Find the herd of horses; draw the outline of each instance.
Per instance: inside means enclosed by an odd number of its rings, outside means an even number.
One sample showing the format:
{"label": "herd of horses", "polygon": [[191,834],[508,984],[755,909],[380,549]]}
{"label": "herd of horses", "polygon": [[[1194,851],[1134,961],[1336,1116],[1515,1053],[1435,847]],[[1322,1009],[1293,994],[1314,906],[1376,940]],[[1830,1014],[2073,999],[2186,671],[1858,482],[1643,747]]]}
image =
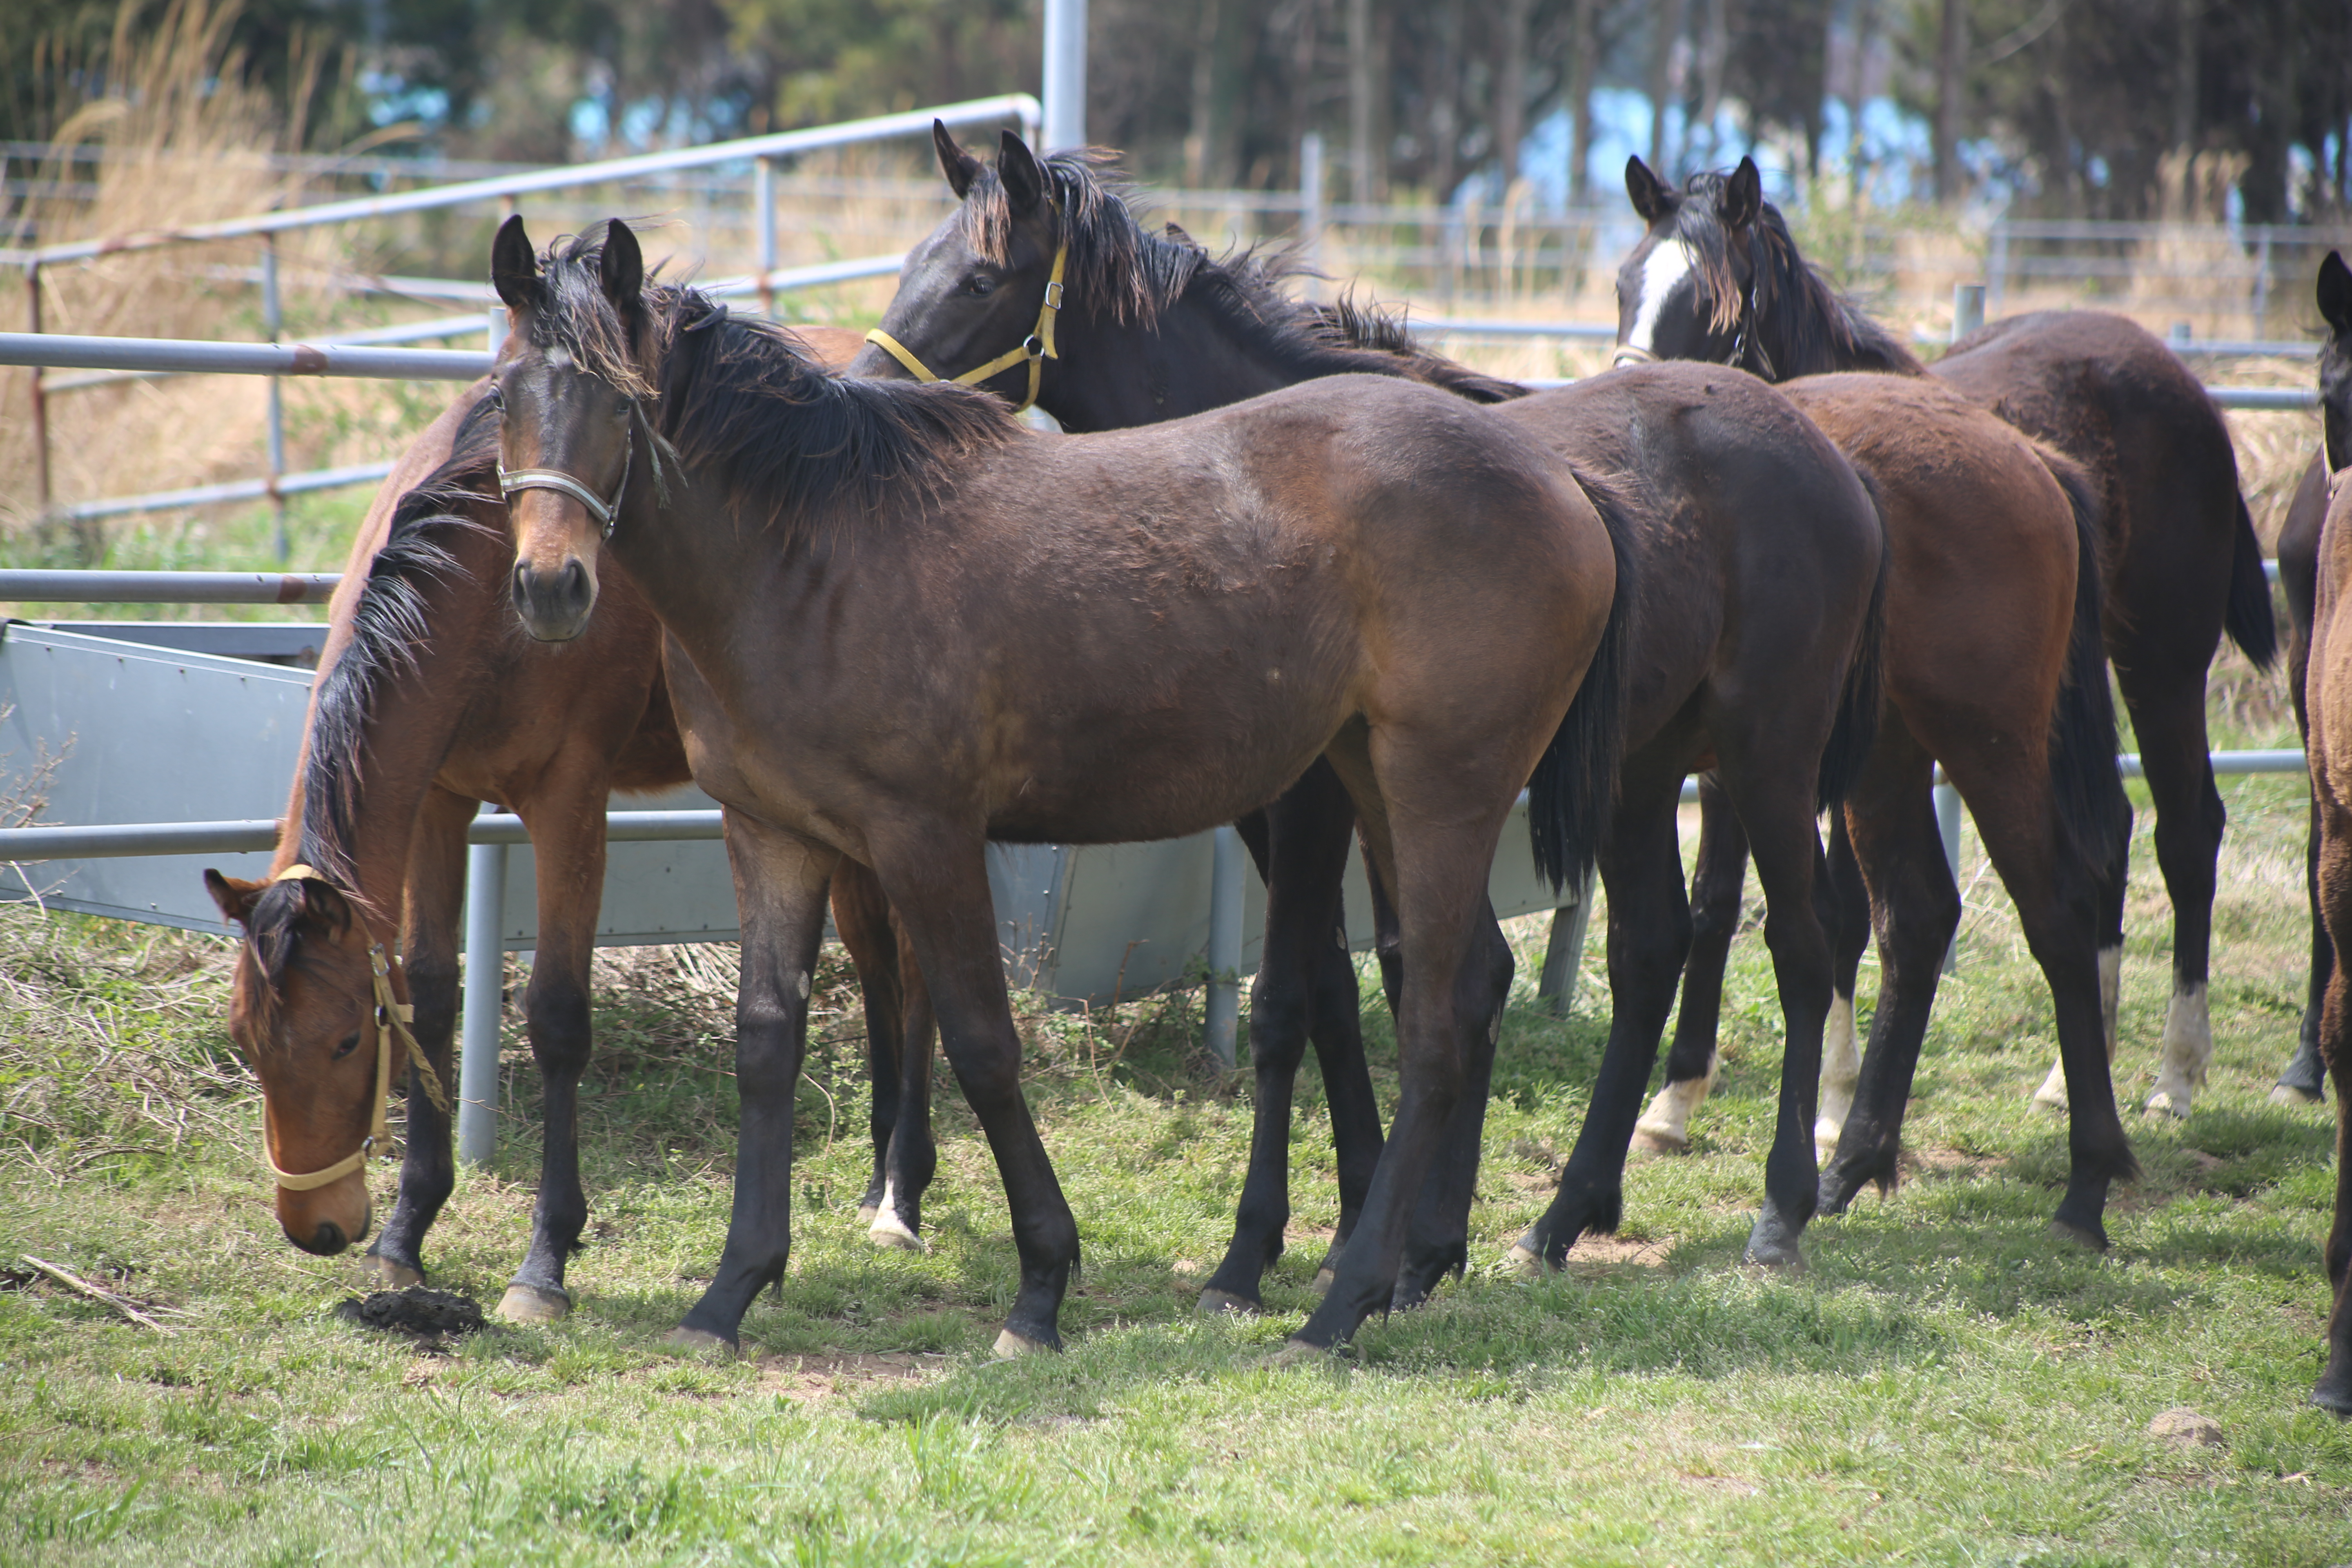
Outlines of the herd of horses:
{"label": "herd of horses", "polygon": [[[1341,1215],[1297,1351],[1328,1349],[1465,1268],[1487,1085],[1514,963],[1484,889],[1507,814],[1525,787],[1538,868],[1558,887],[1596,870],[1607,891],[1611,1027],[1590,1108],[1549,1209],[1512,1250],[1533,1268],[1618,1225],[1631,1148],[1678,1148],[1711,1080],[1725,963],[1752,855],[1787,1033],[1778,1115],[1748,1261],[1801,1268],[1804,1226],[1896,1177],[1903,1114],[1959,902],[1929,795],[1938,765],[1967,803],[2053,994],[2060,1060],[2036,1097],[2068,1115],[2071,1170],[2053,1227],[2099,1248],[2108,1187],[2137,1171],[2111,1080],[2131,809],[2117,775],[2110,666],[2140,741],[2174,913],[2173,995],[2148,1110],[2186,1117],[2211,1058],[2206,966],[2223,808],[2207,759],[2204,674],[2225,632],[2260,665],[2275,655],[2270,597],[2224,422],[2170,351],[2121,317],[2082,311],[1996,321],[1927,368],[1805,264],[1749,163],[1674,187],[1632,161],[1627,188],[1648,231],[1620,268],[1617,367],[1569,387],[1532,392],[1435,357],[1379,310],[1294,299],[1285,264],[1142,227],[1104,154],[1038,156],[1009,132],[992,165],[934,130],[958,210],[912,252],[877,330],[783,329],[647,275],[635,234],[617,220],[536,253],[518,217],[499,231],[491,274],[512,328],[493,370],[426,429],[382,488],[337,593],[285,829],[268,878],[206,879],[242,943],[230,1026],[261,1079],[279,1224],[298,1247],[333,1255],[371,1231],[364,1155],[395,1082],[407,1088],[407,1138],[396,1203],[365,1256],[385,1283],[421,1282],[424,1237],[454,1184],[448,1105],[466,826],[484,800],[519,812],[537,849],[539,943],[523,1011],[544,1086],[545,1147],[529,1248],[499,1310],[511,1320],[559,1318],[586,1216],[576,1133],[608,795],[694,781],[720,803],[742,924],[734,1205],[722,1259],[673,1342],[722,1348],[788,1258],[795,1089],[827,903],[862,984],[874,1084],[866,1224],[876,1243],[921,1248],[936,1034],[1004,1181],[1022,1277],[997,1349],[1053,1348],[1079,1236],[1026,1104],[983,861],[988,842],[1146,840],[1236,822],[1267,889],[1265,942],[1250,1008],[1255,1121],[1232,1242],[1201,1297],[1205,1310],[1251,1311],[1284,1241],[1293,1082],[1311,1042],[1330,1108]],[[2326,438],[2279,545],[2313,776],[2313,1004],[2276,1098],[2352,1089],[2352,983],[2332,955],[2352,934],[2352,488],[2330,480],[2352,466],[2352,274],[2332,255],[2320,278]],[[1339,891],[1352,841],[1366,860],[1401,1087],[1385,1132],[1367,1068]],[[2340,1133],[2327,1364],[2313,1397],[2352,1415],[2352,1173]],[[1675,824],[1681,782],[1702,777],[1699,865],[1685,891]],[[1856,1038],[1855,973],[1874,938],[1882,979],[1866,1047]],[[1682,1004],[1663,1089],[1643,1101],[1679,984]],[[1066,433],[1040,433],[1013,416],[1034,401]]]}

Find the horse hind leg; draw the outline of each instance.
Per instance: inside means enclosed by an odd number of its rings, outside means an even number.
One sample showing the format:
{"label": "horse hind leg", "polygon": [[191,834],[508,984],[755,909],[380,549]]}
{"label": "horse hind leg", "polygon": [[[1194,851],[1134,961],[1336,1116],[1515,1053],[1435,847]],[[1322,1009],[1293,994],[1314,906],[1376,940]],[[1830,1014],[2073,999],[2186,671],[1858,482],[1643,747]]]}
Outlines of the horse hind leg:
{"label": "horse hind leg", "polygon": [[857,1222],[871,1226],[883,1207],[887,1182],[888,1146],[898,1121],[904,1019],[904,999],[898,940],[891,921],[887,901],[870,869],[845,858],[835,870],[830,892],[835,930],[852,963],[859,982],[866,1037],[870,1083],[869,1134],[874,1151],[869,1183],[857,1208]]}
{"label": "horse hind leg", "polygon": [[2324,919],[2320,879],[2324,808],[2315,787],[2310,810],[2306,858],[2306,888],[2311,914],[2311,930],[2308,994],[2296,1048],[2268,1098],[2272,1104],[2284,1107],[2324,1104],[2327,1070],[2321,1047],[2325,1004],[2336,965],[2335,947]]}
{"label": "horse hind leg", "polygon": [[1711,774],[1700,778],[1701,841],[1690,899],[1688,957],[1684,968],[1682,1005],[1667,1059],[1664,1082],[1635,1123],[1632,1147],[1648,1153],[1682,1153],[1689,1148],[1688,1120],[1709,1095],[1719,1068],[1717,1044],[1721,1000],[1729,947],[1740,922],[1748,853],[1748,837],[1718,781]]}
{"label": "horse hind leg", "polygon": [[1411,1309],[1427,1299],[1448,1274],[1460,1278],[1467,1269],[1469,1216],[1475,1202],[1485,1118],[1500,1029],[1517,965],[1490,904],[1484,909],[1479,950],[1463,968],[1456,984],[1456,1026],[1459,1037],[1469,1043],[1470,1066],[1464,1090],[1418,1203],[1391,1300],[1391,1311]]}
{"label": "horse hind leg", "polygon": [[1833,816],[1831,844],[1823,861],[1817,863],[1815,891],[1817,915],[1824,930],[1833,934],[1832,992],[1822,1037],[1820,1084],[1813,1132],[1817,1163],[1825,1165],[1833,1154],[1855,1096],[1862,1062],[1855,1006],[1859,964],[1872,936],[1868,891],[1856,858],[1843,813]]}
{"label": "horse hind leg", "polygon": [[[2326,1329],[2327,1360],[2311,1394],[2312,1402],[2343,1418],[2352,1419],[2352,976],[2339,966],[2332,974],[2324,1000],[2319,1037],[2336,1093],[2336,1187],[2331,1224],[2324,1258],[2333,1303]],[[2329,814],[2329,831],[2318,855],[2322,862],[2315,878],[2330,934],[2352,933],[2352,815],[2332,810],[2323,804],[2320,809]]]}
{"label": "horse hind leg", "polygon": [[2204,1087],[2214,1047],[2208,986],[2212,904],[2216,888],[2216,861],[2226,826],[2226,809],[2215,786],[2209,759],[2201,670],[2168,701],[2134,700],[2133,681],[2124,681],[2156,810],[2155,835],[2158,857],[2174,909],[2173,987],[2161,1044],[2158,1077],[2146,1102],[2147,1110],[2187,1117],[2195,1093]]}
{"label": "horse hind leg", "polygon": [[886,1153],[884,1188],[867,1235],[876,1245],[919,1252],[930,1250],[921,1235],[920,1205],[936,1174],[937,1154],[931,1120],[931,1091],[937,1026],[929,992],[910,942],[894,920],[893,926],[902,1004],[896,1110]]}

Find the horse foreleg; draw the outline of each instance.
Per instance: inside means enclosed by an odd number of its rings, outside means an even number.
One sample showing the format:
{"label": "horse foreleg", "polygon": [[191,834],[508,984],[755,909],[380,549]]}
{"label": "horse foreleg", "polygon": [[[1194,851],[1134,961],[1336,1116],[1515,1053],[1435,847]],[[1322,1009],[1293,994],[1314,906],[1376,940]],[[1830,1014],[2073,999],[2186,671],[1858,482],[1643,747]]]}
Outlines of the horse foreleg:
{"label": "horse foreleg", "polygon": [[[479,802],[435,788],[421,806],[411,849],[403,917],[402,965],[415,1012],[414,1035],[446,1086],[457,1084],[453,1047],[458,1003],[457,935],[465,891],[465,835]],[[378,1282],[394,1289],[423,1282],[422,1240],[455,1186],[451,1117],[435,1108],[412,1072],[400,1186],[392,1213],[363,1259],[363,1268]]]}
{"label": "horse foreleg", "polygon": [[1468,1266],[1468,1219],[1475,1199],[1475,1181],[1482,1152],[1483,1127],[1504,1010],[1517,965],[1489,904],[1483,910],[1477,944],[1456,982],[1455,1029],[1470,1053],[1465,1086],[1418,1201],[1391,1300],[1391,1310],[1409,1309],[1423,1300],[1448,1273],[1460,1277]]}
{"label": "horse foreleg", "polygon": [[725,812],[726,842],[740,913],[742,938],[737,1016],[737,1075],[740,1108],[737,1161],[728,1239],[712,1281],[669,1341],[688,1349],[736,1344],[742,1317],[761,1288],[782,1278],[789,1259],[793,1131],[813,973],[822,940],[828,885],[839,858],[834,850],[731,810]]}
{"label": "horse foreleg", "polygon": [[[2194,1092],[2204,1086],[2214,1047],[2210,1013],[2208,973],[2216,863],[2226,824],[2226,810],[2214,784],[2208,752],[2202,665],[2191,675],[2175,676],[2158,699],[2137,689],[2143,684],[2126,673],[2119,681],[2131,713],[2156,813],[2155,837],[2158,858],[2174,910],[2173,984],[2156,1081],[2146,1101],[2147,1110],[2187,1117]],[[2103,980],[2109,952],[2102,950]]]}
{"label": "horse foreleg", "polygon": [[[1319,763],[1271,807],[1238,826],[1258,864],[1268,892],[1263,959],[1252,988],[1249,1034],[1255,1079],[1253,1125],[1248,1163],[1231,1242],[1199,1299],[1202,1311],[1255,1311],[1261,1307],[1262,1273],[1281,1255],[1289,1212],[1287,1152],[1296,1079],[1308,1038],[1320,1024],[1321,969],[1339,922],[1339,891],[1349,846],[1352,808],[1328,767]],[[1328,1027],[1321,1031],[1325,1043],[1353,1039],[1353,1073],[1365,1078],[1360,1034]],[[1335,1140],[1340,1123],[1335,1108]]]}
{"label": "horse foreleg", "polygon": [[869,1235],[878,1243],[886,1241],[886,1231],[897,1232],[896,1245],[928,1251],[920,1237],[920,1205],[936,1174],[937,1158],[931,1119],[931,1085],[938,1027],[929,992],[910,941],[900,922],[892,919],[903,1003],[897,1119],[889,1140],[885,1197]]}
{"label": "horse foreleg", "polygon": [[[2334,972],[2325,998],[2321,1041],[2336,1095],[2336,1191],[2331,1226],[2324,1255],[2333,1306],[2326,1329],[2327,1361],[2311,1395],[2313,1402],[2344,1418],[2352,1418],[2352,974],[2340,968]],[[2352,935],[2352,816],[2321,804],[2329,831],[2321,848],[2317,884],[2330,932],[2338,936]]]}
{"label": "horse foreleg", "polygon": [[[856,970],[860,986],[868,1052],[870,1091],[869,1133],[873,1152],[869,1183],[857,1209],[858,1222],[876,1227],[888,1194],[888,1151],[899,1117],[904,1007],[898,940],[891,921],[887,900],[870,869],[845,858],[835,871],[830,896],[835,930]],[[877,1243],[896,1244],[898,1237],[873,1232]]]}
{"label": "horse foreleg", "polygon": [[[1748,850],[1747,837],[1718,781],[1710,773],[1700,777],[1701,841],[1691,890],[1689,954],[1685,966],[1682,1005],[1666,1064],[1665,1081],[1634,1127],[1634,1146],[1654,1152],[1679,1153],[1688,1150],[1688,1119],[1708,1096],[1718,1068],[1717,1047],[1721,1000],[1729,947],[1740,922]],[[1673,875],[1680,881],[1678,847]]]}
{"label": "horse foreleg", "polygon": [[536,948],[525,995],[526,1033],[542,1083],[542,1160],[529,1248],[497,1311],[510,1321],[551,1321],[568,1312],[573,1301],[565,1283],[569,1261],[586,1226],[587,1205],[579,1169],[578,1089],[592,1050],[591,973],[605,861],[605,806],[609,793],[601,771],[569,771],[574,787],[562,795],[515,802],[533,838],[538,917]]}
{"label": "horse foreleg", "polygon": [[1524,1266],[1559,1267],[1581,1234],[1615,1232],[1622,1215],[1623,1169],[1641,1103],[1685,959],[1693,951],[1692,917],[1682,883],[1676,822],[1681,772],[1675,767],[1665,777],[1624,786],[1599,863],[1607,899],[1607,951],[1612,998],[1611,1028],[1587,1111],[1549,1206],[1512,1248],[1511,1258]]}
{"label": "horse foreleg", "polygon": [[1821,1079],[1813,1137],[1817,1163],[1826,1163],[1834,1150],[1854,1098],[1861,1060],[1856,1012],[1857,981],[1860,961],[1871,942],[1872,928],[1868,890],[1857,861],[1843,812],[1833,813],[1831,843],[1823,864],[1816,870],[1815,905],[1823,928],[1833,935],[1832,995],[1822,1037]]}
{"label": "horse foreleg", "polygon": [[2335,948],[2323,916],[2320,879],[2323,809],[2315,784],[2311,805],[2306,855],[2306,889],[2312,915],[2307,999],[2296,1049],[2268,1098],[2277,1105],[2319,1104],[2325,1100],[2325,1084],[2328,1072],[2321,1047],[2324,1008],[2336,966]]}

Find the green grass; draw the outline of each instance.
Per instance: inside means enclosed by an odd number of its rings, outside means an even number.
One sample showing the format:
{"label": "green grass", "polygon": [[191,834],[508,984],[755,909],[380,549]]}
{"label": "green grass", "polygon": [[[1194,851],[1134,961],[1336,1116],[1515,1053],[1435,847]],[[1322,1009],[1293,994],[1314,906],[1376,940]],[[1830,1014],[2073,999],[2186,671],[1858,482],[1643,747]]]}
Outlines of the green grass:
{"label": "green grass", "polygon": [[[1202,1322],[1192,1300],[1227,1237],[1248,1131],[1247,1085],[1222,1082],[1197,1051],[1195,1003],[1160,999],[1088,1021],[1024,1005],[1032,1100],[1084,1235],[1086,1269],[1064,1312],[1068,1354],[1003,1364],[987,1358],[1014,1275],[1006,1216],[983,1142],[950,1088],[928,1257],[871,1250],[853,1215],[866,1166],[855,989],[829,958],[803,1096],[795,1249],[782,1296],[751,1310],[740,1362],[678,1359],[659,1347],[715,1261],[726,1225],[732,1118],[725,953],[622,955],[605,965],[585,1118],[593,1219],[572,1319],[424,1352],[335,1321],[354,1267],[297,1254],[277,1234],[259,1169],[257,1100],[224,1038],[219,943],[16,910],[0,915],[0,1557],[16,1561],[793,1563],[1226,1562],[2338,1563],[2352,1560],[2352,1430],[2305,1406],[2326,1300],[2318,1252],[2331,1189],[2329,1115],[2264,1103],[2301,1012],[2300,781],[2225,783],[2233,819],[2217,921],[2214,1077],[2189,1123],[2130,1121],[2147,1180],[2116,1195],[2104,1258],[2046,1236],[2065,1164],[2063,1125],[2025,1104],[2054,1052],[2046,997],[1997,889],[1972,882],[1958,973],[1946,980],[1918,1075],[1906,1184],[1811,1230],[1807,1276],[1763,1279],[1737,1264],[1757,1198],[1780,1055],[1778,1012],[1756,934],[1735,944],[1721,1079],[1687,1157],[1636,1164],[1622,1237],[1580,1247],[1564,1275],[1526,1283],[1494,1264],[1548,1197],[1549,1170],[1573,1137],[1606,1025],[1595,939],[1574,1016],[1553,1019],[1531,997],[1539,922],[1516,922],[1523,978],[1505,1024],[1468,1277],[1419,1312],[1368,1325],[1346,1362],[1276,1370],[1268,1357],[1310,1307],[1309,1277],[1334,1212],[1327,1123],[1311,1067],[1293,1145],[1296,1219],[1261,1321]],[[509,1038],[508,1126],[496,1169],[466,1175],[427,1251],[437,1283],[493,1302],[521,1254],[536,1169],[535,1073]],[[2117,1091],[2128,1106],[2146,1094],[2168,992],[2168,917],[2144,809],[2138,824]],[[26,1252],[167,1311],[163,1335],[17,1268]],[[2221,1422],[2227,1447],[2178,1450],[2146,1434],[2151,1416],[2184,1405]],[[1385,1009],[1366,1010],[1383,1093],[1393,1092]],[[2275,707],[2262,707],[2221,744],[2275,738]]]}

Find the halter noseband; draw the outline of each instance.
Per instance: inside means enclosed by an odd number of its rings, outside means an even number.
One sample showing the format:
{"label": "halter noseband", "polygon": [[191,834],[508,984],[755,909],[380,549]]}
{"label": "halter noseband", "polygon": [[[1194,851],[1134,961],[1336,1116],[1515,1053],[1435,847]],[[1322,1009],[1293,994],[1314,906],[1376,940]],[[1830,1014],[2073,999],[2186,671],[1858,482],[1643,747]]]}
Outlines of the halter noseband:
{"label": "halter noseband", "polygon": [[1043,361],[1058,357],[1055,346],[1056,314],[1062,306],[1068,243],[1066,237],[1058,243],[1035,330],[1018,345],[975,369],[950,378],[931,371],[915,353],[889,333],[877,327],[866,333],[866,340],[884,349],[922,383],[950,381],[957,384],[978,385],[1025,361],[1028,366],[1027,394],[1012,411],[1018,415],[1034,405],[1041,388]]}
{"label": "halter noseband", "polygon": [[498,472],[502,501],[527,489],[545,489],[565,494],[579,501],[598,525],[603,538],[610,540],[629,480],[635,444],[634,425],[625,451],[624,470],[609,501],[598,496],[577,479],[556,468],[534,468],[509,470],[500,464]]}
{"label": "halter noseband", "polygon": [[[414,1005],[399,1002],[393,987],[390,962],[383,943],[375,941],[357,911],[362,932],[369,936],[372,1000],[368,1023],[375,1036],[376,1068],[371,1131],[357,1151],[326,1168],[307,1173],[289,1172],[276,1162],[265,1130],[265,1159],[282,1191],[305,1192],[323,1187],[362,1167],[375,1146],[388,1142],[388,1107],[392,1094],[391,1047],[394,1035],[401,1040],[432,1104],[446,1116],[451,1106],[437,1073],[413,1035]],[[312,879],[325,881],[312,867],[297,862],[274,874],[272,881]]]}

